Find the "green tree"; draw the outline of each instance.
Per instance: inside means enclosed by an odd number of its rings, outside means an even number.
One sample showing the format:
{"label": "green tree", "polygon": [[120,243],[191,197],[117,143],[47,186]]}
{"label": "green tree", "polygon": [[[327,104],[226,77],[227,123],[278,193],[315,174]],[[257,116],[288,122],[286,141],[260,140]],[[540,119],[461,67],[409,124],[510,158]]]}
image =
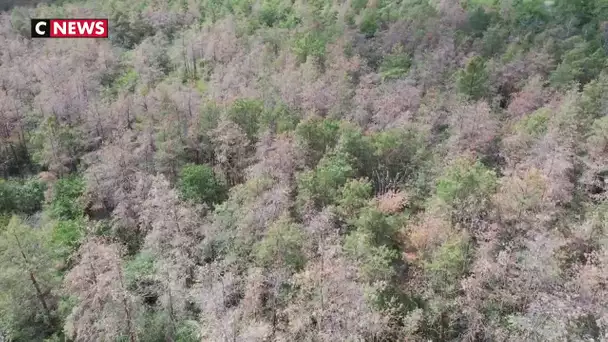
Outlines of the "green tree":
{"label": "green tree", "polygon": [[335,149],[338,152],[347,154],[352,157],[352,165],[356,174],[361,177],[368,177],[371,175],[371,171],[376,165],[377,160],[374,155],[374,147],[372,143],[372,139],[368,136],[363,134],[363,130],[359,127],[346,122],[342,122],[340,127],[338,140]]}
{"label": "green tree", "polygon": [[61,176],[77,169],[78,158],[82,155],[85,145],[85,139],[81,126],[61,122],[54,115],[43,120],[39,125],[37,130],[33,135],[31,141],[34,147],[33,159],[40,164],[46,166],[52,171]]}
{"label": "green tree", "polygon": [[57,316],[57,305],[55,292],[58,288],[60,279],[54,274],[52,252],[48,243],[49,239],[47,230],[39,228],[33,228],[26,225],[18,217],[13,216],[8,225],[0,234],[0,287],[2,291],[0,298],[0,326],[2,331],[9,334],[9,339],[16,341],[39,341],[51,335],[59,326],[59,320]]}
{"label": "green tree", "polygon": [[310,201],[319,207],[334,203],[340,192],[340,188],[346,183],[348,179],[354,177],[354,171],[351,163],[352,157],[345,153],[331,152],[320,161],[316,169],[304,172],[298,175],[299,201],[306,202]]}
{"label": "green tree", "polygon": [[465,67],[456,73],[456,78],[458,90],[470,100],[477,100],[488,94],[489,78],[485,63],[482,57],[476,56],[469,59]]}
{"label": "green tree", "polygon": [[309,57],[314,57],[322,64],[326,55],[327,34],[319,30],[312,30],[297,35],[297,36],[293,44],[293,50],[297,57],[299,63],[305,63]]}
{"label": "green tree", "polygon": [[268,229],[264,238],[254,248],[254,254],[258,263],[263,266],[268,267],[285,267],[292,271],[298,271],[302,269],[306,261],[306,258],[302,248],[305,240],[305,235],[301,227],[293,222],[288,218],[282,217]]}
{"label": "green tree", "polygon": [[373,8],[363,10],[362,17],[360,25],[360,32],[364,34],[368,38],[374,37],[376,33],[379,28],[379,24],[380,18],[377,9]]}
{"label": "green tree", "polygon": [[456,235],[445,242],[435,250],[433,252],[429,261],[424,264],[424,268],[431,281],[435,287],[443,292],[448,292],[453,291],[460,285],[459,280],[467,271],[473,255],[467,236]]}
{"label": "green tree", "polygon": [[561,62],[551,75],[550,80],[553,86],[562,89],[569,87],[575,82],[586,84],[599,75],[606,65],[605,60],[606,56],[603,49],[594,47],[594,45],[584,40],[582,37],[577,36],[571,38],[562,44],[573,47],[563,54]]}
{"label": "green tree", "polygon": [[368,180],[362,179],[357,180],[351,179],[340,189],[340,193],[337,200],[337,211],[345,220],[355,220],[358,212],[368,204],[372,194],[372,185]]}
{"label": "green tree", "polygon": [[484,213],[490,201],[490,197],[495,191],[497,187],[497,176],[495,172],[487,168],[480,161],[472,161],[468,159],[460,158],[447,168],[444,173],[438,180],[436,190],[436,196],[447,209],[455,221],[469,220],[478,216]]}
{"label": "green tree", "polygon": [[218,179],[213,170],[213,169],[206,165],[187,164],[180,172],[178,183],[178,188],[182,197],[187,200],[192,200],[196,202],[211,204],[222,202],[226,198],[227,192],[226,186]]}
{"label": "green tree", "polygon": [[296,128],[296,138],[300,146],[304,149],[307,154],[307,161],[310,166],[314,166],[322,158],[326,151],[334,147],[339,139],[340,122],[336,120],[326,119],[318,117],[313,117],[313,118],[300,122]]}
{"label": "green tree", "polygon": [[240,126],[242,130],[246,133],[251,142],[255,142],[259,129],[259,121],[265,109],[262,101],[255,99],[237,99],[228,110],[228,119]]}

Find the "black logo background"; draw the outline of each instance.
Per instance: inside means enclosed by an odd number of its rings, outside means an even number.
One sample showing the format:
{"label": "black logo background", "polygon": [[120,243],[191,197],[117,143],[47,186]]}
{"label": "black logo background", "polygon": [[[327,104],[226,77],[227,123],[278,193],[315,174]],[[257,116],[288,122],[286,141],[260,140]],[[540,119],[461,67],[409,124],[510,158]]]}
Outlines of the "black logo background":
{"label": "black logo background", "polygon": [[[31,19],[31,37],[34,38],[49,38],[50,36],[50,20],[48,19]],[[42,26],[40,29],[44,31],[44,35],[43,33],[42,35],[37,33],[35,28],[36,26],[39,22],[46,22],[46,26]]]}

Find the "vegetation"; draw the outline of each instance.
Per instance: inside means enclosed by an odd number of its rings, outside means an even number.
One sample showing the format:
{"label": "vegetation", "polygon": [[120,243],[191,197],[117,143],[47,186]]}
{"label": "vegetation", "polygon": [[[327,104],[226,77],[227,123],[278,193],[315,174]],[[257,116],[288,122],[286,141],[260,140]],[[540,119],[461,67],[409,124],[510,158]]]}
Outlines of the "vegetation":
{"label": "vegetation", "polygon": [[[608,10],[607,0],[407,0],[299,1],[277,0],[132,0],[0,1],[0,314],[0,341],[181,341],[603,341],[607,335],[608,261]],[[110,19],[110,39],[30,39],[29,18],[106,17]]]}

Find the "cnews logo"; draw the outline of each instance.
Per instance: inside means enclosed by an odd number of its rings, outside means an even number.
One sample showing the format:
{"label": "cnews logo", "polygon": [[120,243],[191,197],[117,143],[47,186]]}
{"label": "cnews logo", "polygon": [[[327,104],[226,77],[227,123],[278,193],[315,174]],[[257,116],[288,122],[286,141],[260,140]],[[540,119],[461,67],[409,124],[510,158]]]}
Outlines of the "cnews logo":
{"label": "cnews logo", "polygon": [[31,19],[31,38],[108,38],[108,19]]}

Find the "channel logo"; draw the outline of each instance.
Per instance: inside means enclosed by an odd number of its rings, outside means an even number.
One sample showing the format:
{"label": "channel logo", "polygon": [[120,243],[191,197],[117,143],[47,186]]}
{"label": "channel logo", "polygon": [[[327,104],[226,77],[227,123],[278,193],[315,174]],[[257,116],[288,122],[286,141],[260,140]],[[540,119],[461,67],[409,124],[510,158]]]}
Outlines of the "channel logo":
{"label": "channel logo", "polygon": [[31,38],[108,38],[108,19],[31,19]]}

